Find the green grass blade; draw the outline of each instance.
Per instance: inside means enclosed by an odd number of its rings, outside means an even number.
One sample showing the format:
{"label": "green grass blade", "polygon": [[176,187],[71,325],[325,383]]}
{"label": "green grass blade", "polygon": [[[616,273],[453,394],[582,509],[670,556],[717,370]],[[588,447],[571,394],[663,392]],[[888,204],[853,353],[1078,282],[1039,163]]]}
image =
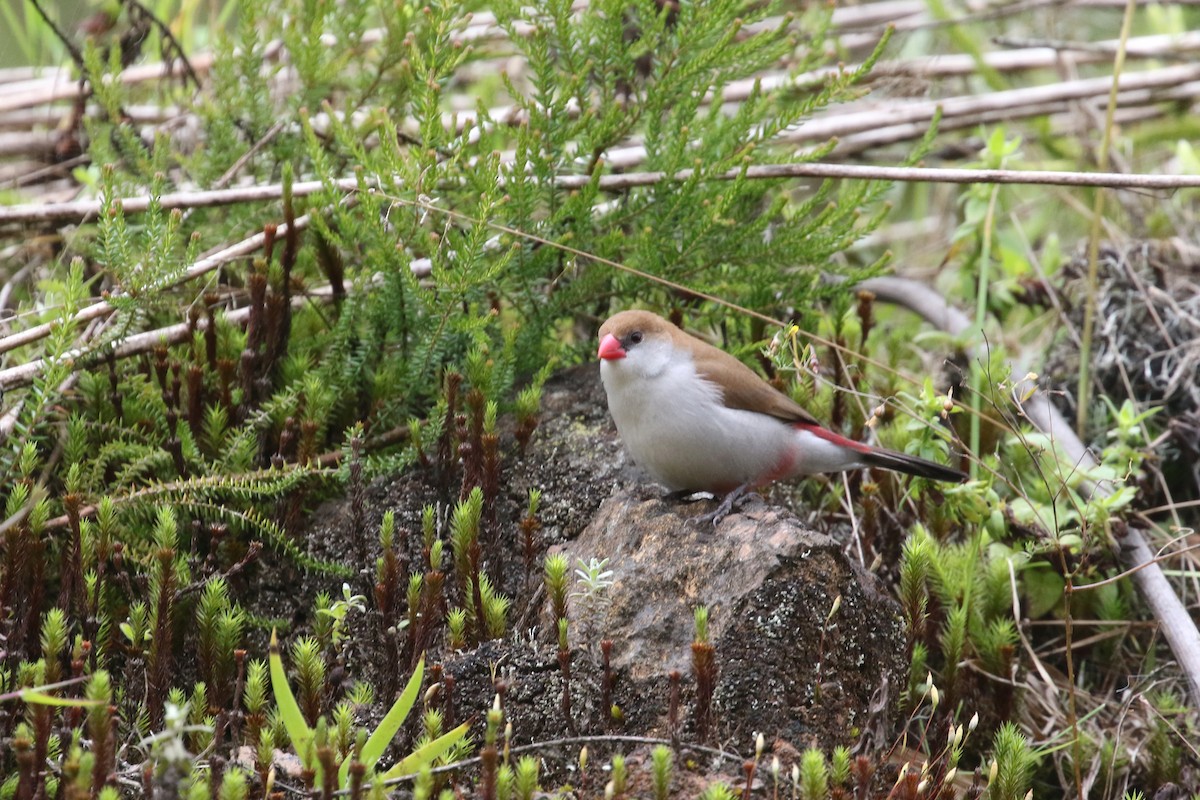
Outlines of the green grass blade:
{"label": "green grass blade", "polygon": [[[419,661],[406,686],[391,708],[368,739],[359,758],[370,769],[375,765],[412,709],[422,684],[424,667],[424,656]],[[339,770],[339,785],[346,786],[349,766],[352,760],[352,755],[344,760]]]}
{"label": "green grass blade", "polygon": [[274,698],[295,753],[305,767],[314,768],[307,761],[307,743],[311,741],[313,733],[306,722],[288,683],[279,650],[276,634],[273,628],[269,652],[269,663],[272,691]]}
{"label": "green grass blade", "polygon": [[430,764],[457,743],[467,732],[470,723],[463,724],[433,741],[419,748],[388,770],[382,779],[387,780],[403,775],[414,774],[424,766]]}
{"label": "green grass blade", "polygon": [[82,707],[104,705],[104,701],[75,697],[62,697],[31,689],[19,691],[20,698],[28,703],[39,705]]}

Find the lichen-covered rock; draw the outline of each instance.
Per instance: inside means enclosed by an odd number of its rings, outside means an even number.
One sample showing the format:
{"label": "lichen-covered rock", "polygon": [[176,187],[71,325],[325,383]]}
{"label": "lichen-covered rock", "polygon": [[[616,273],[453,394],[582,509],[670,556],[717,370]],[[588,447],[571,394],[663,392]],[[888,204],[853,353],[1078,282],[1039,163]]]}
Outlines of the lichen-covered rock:
{"label": "lichen-covered rock", "polygon": [[715,647],[719,675],[714,696],[714,728],[719,738],[748,743],[754,732],[785,738],[796,746],[820,743],[825,747],[849,741],[865,722],[874,694],[882,688],[902,686],[905,665],[902,622],[897,604],[875,591],[872,578],[853,564],[831,537],[805,529],[791,515],[754,500],[716,526],[698,519],[712,504],[640,498],[641,490],[621,490],[603,504],[590,526],[563,550],[580,559],[606,558],[613,573],[612,599],[601,619],[588,623],[613,641],[613,663],[636,685],[658,686],[669,671],[677,670],[692,684],[691,649],[694,633],[694,607],[705,604],[710,610],[710,638]]}

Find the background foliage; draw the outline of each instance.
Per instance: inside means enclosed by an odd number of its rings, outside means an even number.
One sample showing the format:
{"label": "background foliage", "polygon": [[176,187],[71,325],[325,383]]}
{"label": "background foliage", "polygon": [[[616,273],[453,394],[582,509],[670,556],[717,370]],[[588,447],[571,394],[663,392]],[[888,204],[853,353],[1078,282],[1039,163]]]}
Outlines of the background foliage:
{"label": "background foliage", "polygon": [[[1105,797],[1137,784],[1151,790],[1196,774],[1184,743],[1194,721],[1171,682],[1153,694],[1136,727],[1149,755],[1128,758],[1108,722],[1129,707],[1076,708],[1076,689],[1111,692],[1122,674],[1152,673],[1162,648],[1134,628],[1136,600],[1125,582],[1074,595],[1074,586],[1116,576],[1120,517],[1136,498],[1183,531],[1189,479],[1147,472],[1146,446],[1163,430],[1146,407],[1070,394],[1086,435],[1103,448],[1103,477],[1123,486],[1105,503],[1089,502],[1074,475],[1023,424],[1014,402],[1031,384],[1008,374],[1009,356],[1074,338],[1076,319],[1040,299],[1048,286],[1072,277],[1069,243],[1090,233],[1094,196],[1031,188],[892,186],[876,182],[752,180],[747,168],[852,156],[854,135],[797,145],[793,135],[865,94],[876,60],[952,48],[968,57],[964,88],[1003,93],[1015,80],[992,65],[976,20],[953,26],[942,3],[919,4],[929,19],[889,44],[890,31],[869,23],[855,44],[830,7],[791,9],[786,3],[563,2],[469,6],[290,0],[269,7],[237,3],[196,27],[198,9],[119,4],[74,41],[74,72],[91,94],[53,138],[70,190],[100,201],[97,215],[77,227],[31,226],[2,255],[10,320],[4,338],[3,563],[0,567],[0,692],[80,680],[49,695],[78,705],[5,700],[2,796],[25,798],[71,785],[78,795],[110,794],[143,763],[152,784],[237,797],[269,788],[273,747],[291,747],[320,779],[349,781],[366,740],[353,715],[374,702],[374,687],[331,688],[355,637],[344,626],[368,604],[392,630],[391,663],[415,666],[424,646],[444,636],[428,609],[449,604],[444,637],[456,647],[505,634],[509,599],[488,538],[501,523],[523,531],[526,573],[535,556],[536,496],[520,519],[496,521],[501,427],[529,436],[548,368],[588,357],[596,324],[632,303],[670,313],[755,361],[822,417],[857,436],[903,412],[913,421],[880,428],[886,444],[945,459],[950,428],[970,448],[976,482],[944,494],[891,483],[805,486],[791,499],[835,517],[855,508],[906,613],[912,669],[905,697],[913,728],[964,725],[979,708],[989,743],[976,783],[997,797],[1022,797],[1034,774],[1084,793],[1083,762],[1105,777]],[[314,502],[406,468],[425,470],[454,511],[445,522],[430,510],[411,554],[389,529],[358,532],[362,549],[338,561],[308,552],[296,535]],[[937,363],[915,347],[916,322],[886,315],[845,289],[889,263],[942,265],[937,283],[968,308],[992,350],[953,373],[948,395]],[[1020,128],[984,115],[961,138],[935,137],[935,110],[877,161],[967,158],[986,168],[1091,164],[1094,141],[1049,113]],[[230,588],[261,559],[262,551],[346,589],[315,597],[312,631],[289,632],[302,743],[274,710],[263,645],[273,621],[250,614]],[[1124,133],[1110,149],[1132,169],[1195,171],[1187,114],[1173,111]],[[1029,617],[1059,626],[1037,644],[1049,651],[1066,641],[1061,684],[1071,708],[1043,707],[1011,689],[1038,665],[1012,614],[1013,585]],[[1183,191],[1161,202],[1129,197],[1102,217],[1111,230],[1188,234],[1197,194]],[[120,79],[141,61],[195,56],[211,35],[208,67],[147,85]],[[250,768],[202,773],[193,759],[224,736],[255,750]],[[1082,677],[1071,657],[1075,617],[1114,633],[1088,646],[1113,666]],[[850,785],[836,753],[831,790],[818,752],[795,781],[820,797]],[[1138,16],[1138,33],[1187,33],[1189,11],[1154,9]],[[1055,720],[1038,761],[1011,720],[1028,723],[1040,712]],[[487,781],[534,787],[537,768],[507,763]],[[447,737],[454,727],[426,714],[410,752]],[[962,754],[961,743],[927,753],[947,775]],[[634,169],[679,179],[604,184]],[[495,754],[501,720],[488,717],[481,743]],[[409,682],[400,673],[379,677],[384,698]],[[764,318],[801,323],[773,340]],[[262,237],[230,259],[216,253],[255,234]],[[219,203],[172,200],[229,188]],[[980,345],[925,336],[932,348]],[[128,210],[122,198],[149,197],[145,211]],[[22,19],[51,48],[55,35]]]}

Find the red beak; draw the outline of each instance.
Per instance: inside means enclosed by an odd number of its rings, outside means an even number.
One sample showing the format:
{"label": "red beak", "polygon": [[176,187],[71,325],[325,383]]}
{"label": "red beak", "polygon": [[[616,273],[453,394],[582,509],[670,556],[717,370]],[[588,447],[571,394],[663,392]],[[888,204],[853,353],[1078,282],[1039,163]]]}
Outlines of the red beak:
{"label": "red beak", "polygon": [[598,352],[598,358],[605,360],[614,360],[621,359],[626,357],[626,352],[621,345],[620,341],[611,334],[607,334],[600,344]]}

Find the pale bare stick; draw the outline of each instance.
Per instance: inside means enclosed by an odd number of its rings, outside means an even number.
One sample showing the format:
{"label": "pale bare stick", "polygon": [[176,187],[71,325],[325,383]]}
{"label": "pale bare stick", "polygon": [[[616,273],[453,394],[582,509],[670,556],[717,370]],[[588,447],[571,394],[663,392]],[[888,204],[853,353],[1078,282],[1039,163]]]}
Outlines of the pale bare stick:
{"label": "pale bare stick", "polygon": [[[1068,186],[1167,191],[1200,187],[1200,175],[1129,174],[1104,172],[903,167],[810,162],[791,164],[758,165],[711,175],[709,180],[816,178],[971,184],[983,183]],[[246,188],[164,194],[158,200],[163,209],[216,206],[277,200],[283,195],[283,184],[268,184]],[[0,224],[73,220],[82,222],[94,218],[102,208],[99,200],[82,200],[61,203],[29,204],[0,207]],[[669,182],[685,182],[693,176],[694,170],[687,169],[671,175],[661,172],[646,172],[605,175],[596,180],[602,191],[617,191]],[[358,178],[345,178],[330,182],[316,181],[296,182],[292,187],[293,196],[305,196],[331,187],[344,192],[356,191],[361,185]],[[594,179],[585,175],[564,175],[554,179],[557,185],[566,189],[576,189],[591,184]],[[149,206],[149,197],[129,197],[120,201],[128,214],[144,212]]]}

